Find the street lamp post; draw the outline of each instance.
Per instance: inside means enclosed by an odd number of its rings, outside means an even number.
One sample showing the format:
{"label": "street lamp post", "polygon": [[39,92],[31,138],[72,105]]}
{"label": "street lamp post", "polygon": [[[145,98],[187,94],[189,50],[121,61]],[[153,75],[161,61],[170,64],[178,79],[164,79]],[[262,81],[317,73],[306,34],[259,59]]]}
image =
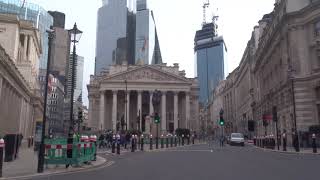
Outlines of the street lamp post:
{"label": "street lamp post", "polygon": [[128,127],[127,114],[127,101],[128,103],[127,98],[127,80],[123,81],[125,82],[125,122],[126,130],[128,130],[127,125]]}
{"label": "street lamp post", "polygon": [[38,173],[42,173],[44,169],[44,159],[45,147],[44,143],[46,127],[46,122],[47,116],[46,118],[47,108],[47,104],[48,86],[48,81],[50,70],[51,52],[51,46],[55,35],[53,30],[50,27],[50,30],[47,30],[48,36],[48,54],[47,65],[46,76],[46,80],[44,90],[45,90],[44,95],[44,107],[43,114],[42,131],[41,140],[39,152],[38,157],[38,164],[37,171]]}
{"label": "street lamp post", "polygon": [[296,151],[298,152],[300,151],[300,147],[299,136],[297,127],[296,112],[295,98],[294,85],[294,80],[293,71],[294,71],[291,65],[289,65],[288,74],[289,72],[289,78],[291,81],[292,100],[293,105],[293,109],[294,113],[293,111],[294,127],[294,140],[295,138],[297,142]]}
{"label": "street lamp post", "polygon": [[73,28],[69,30],[68,30],[70,35],[71,41],[72,44],[73,42],[73,47],[72,62],[72,66],[71,70],[72,76],[71,88],[70,105],[70,120],[68,137],[71,138],[73,138],[74,128],[74,117],[73,112],[74,96],[75,78],[76,59],[76,43],[78,43],[81,37],[82,33],[77,27],[76,23],[75,23]]}

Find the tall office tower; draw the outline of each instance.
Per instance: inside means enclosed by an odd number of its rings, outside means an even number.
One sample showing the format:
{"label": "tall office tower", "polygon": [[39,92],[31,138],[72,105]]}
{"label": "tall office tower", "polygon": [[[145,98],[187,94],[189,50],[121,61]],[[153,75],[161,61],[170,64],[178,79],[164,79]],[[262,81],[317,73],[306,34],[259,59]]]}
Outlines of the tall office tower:
{"label": "tall office tower", "polygon": [[134,50],[135,22],[135,7],[136,0],[103,0],[103,6],[98,10],[98,14],[96,50],[95,74],[99,74],[103,71],[107,69],[109,65],[114,64],[122,64],[125,60],[129,64],[134,64]]}
{"label": "tall office tower", "polygon": [[16,0],[0,0],[0,13],[13,14],[14,14],[18,15],[20,19],[32,21],[35,27],[40,30],[41,37],[42,53],[40,57],[40,61],[39,66],[40,69],[46,69],[47,64],[48,52],[48,35],[45,31],[50,28],[53,24],[53,18],[48,12],[38,5],[24,1]]}
{"label": "tall office tower", "polygon": [[70,47],[70,37],[68,32],[69,31],[65,29],[65,14],[61,12],[53,11],[48,11],[48,12],[53,18],[54,19],[53,24],[53,28],[55,32],[55,37],[53,40],[51,48],[51,61],[50,66],[51,72],[54,76],[58,78],[61,83],[65,86],[66,78],[66,69],[69,61]]}
{"label": "tall office tower", "polygon": [[206,105],[209,101],[210,95],[214,88],[218,85],[219,81],[225,79],[225,74],[227,67],[225,61],[226,57],[227,49],[222,36],[218,36],[217,30],[216,17],[214,17],[213,22],[209,23],[204,23],[201,30],[197,31],[195,37],[194,42],[195,64],[196,64],[195,73],[198,77],[200,90],[199,100],[202,105]]}
{"label": "tall office tower", "polygon": [[155,64],[162,63],[160,48],[156,28],[152,11],[148,9],[146,0],[103,0],[102,6],[98,11],[97,39],[96,44],[96,51],[95,74],[97,75],[106,70],[113,64],[124,64],[122,63],[134,64],[138,63],[145,64]]}
{"label": "tall office tower", "polygon": [[80,56],[77,57],[76,75],[75,89],[74,94],[74,100],[79,102],[82,103],[82,97],[83,83],[84,61],[84,57]]}
{"label": "tall office tower", "polygon": [[139,0],[137,1],[136,24],[136,34],[135,39],[136,37],[135,52],[135,64],[157,64],[162,63],[162,61],[160,49],[157,34],[155,22],[153,14],[154,13],[150,10],[148,8],[147,0]]}

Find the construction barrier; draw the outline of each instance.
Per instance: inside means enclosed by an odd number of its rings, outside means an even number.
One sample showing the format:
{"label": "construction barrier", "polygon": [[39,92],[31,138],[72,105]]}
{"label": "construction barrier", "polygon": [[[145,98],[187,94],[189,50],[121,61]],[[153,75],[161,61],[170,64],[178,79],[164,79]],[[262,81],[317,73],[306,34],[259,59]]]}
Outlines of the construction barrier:
{"label": "construction barrier", "polygon": [[[79,139],[80,138],[74,138],[73,144],[67,144],[67,139],[45,139],[45,164],[66,165],[68,164],[73,165],[79,165],[84,163],[87,162],[95,160],[96,150],[96,136],[83,136]],[[68,158],[67,155],[67,150],[69,150],[72,149],[72,158]]]}

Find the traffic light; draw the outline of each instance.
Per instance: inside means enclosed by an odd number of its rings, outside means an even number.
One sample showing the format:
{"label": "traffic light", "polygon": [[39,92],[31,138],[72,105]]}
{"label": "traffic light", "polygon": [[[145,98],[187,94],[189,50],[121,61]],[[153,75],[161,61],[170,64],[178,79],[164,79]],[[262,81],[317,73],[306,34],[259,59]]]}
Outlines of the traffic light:
{"label": "traffic light", "polygon": [[220,126],[224,126],[225,124],[224,117],[223,119],[223,114],[224,112],[222,108],[219,113],[220,116],[219,123]]}
{"label": "traffic light", "polygon": [[225,122],[223,118],[223,117],[220,117],[219,121],[219,125],[222,126],[226,125],[225,124]]}
{"label": "traffic light", "polygon": [[156,114],[155,112],[154,121],[156,124],[160,123],[160,117],[157,112]]}

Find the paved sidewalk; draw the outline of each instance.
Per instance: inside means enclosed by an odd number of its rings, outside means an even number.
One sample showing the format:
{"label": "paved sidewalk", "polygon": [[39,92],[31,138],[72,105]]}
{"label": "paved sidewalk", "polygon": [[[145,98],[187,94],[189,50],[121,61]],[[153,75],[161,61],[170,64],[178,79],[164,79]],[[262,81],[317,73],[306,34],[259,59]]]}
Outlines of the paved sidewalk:
{"label": "paved sidewalk", "polygon": [[305,154],[316,155],[320,155],[320,150],[318,147],[317,152],[318,153],[313,153],[313,149],[311,148],[300,148],[300,152],[296,152],[294,148],[292,147],[287,147],[287,151],[282,151],[282,146],[280,146],[280,150],[277,150],[277,147],[274,149],[263,148],[249,144],[247,145],[250,145],[258,149],[264,150],[265,151],[276,152],[280,153],[297,154]]}
{"label": "paved sidewalk", "polygon": [[1,179],[16,179],[17,177],[30,176],[37,176],[42,175],[57,174],[65,172],[68,172],[77,171],[102,165],[102,164],[106,163],[106,159],[99,156],[97,156],[97,161],[93,161],[90,165],[84,165],[80,167],[70,167],[66,170],[65,166],[59,165],[61,166],[51,165],[45,166],[44,173],[38,174],[37,171],[38,157],[38,153],[34,151],[33,150],[32,148],[28,149],[24,148],[20,150],[19,155],[15,161],[9,162],[4,162],[3,167],[3,177],[5,178],[0,178]]}

